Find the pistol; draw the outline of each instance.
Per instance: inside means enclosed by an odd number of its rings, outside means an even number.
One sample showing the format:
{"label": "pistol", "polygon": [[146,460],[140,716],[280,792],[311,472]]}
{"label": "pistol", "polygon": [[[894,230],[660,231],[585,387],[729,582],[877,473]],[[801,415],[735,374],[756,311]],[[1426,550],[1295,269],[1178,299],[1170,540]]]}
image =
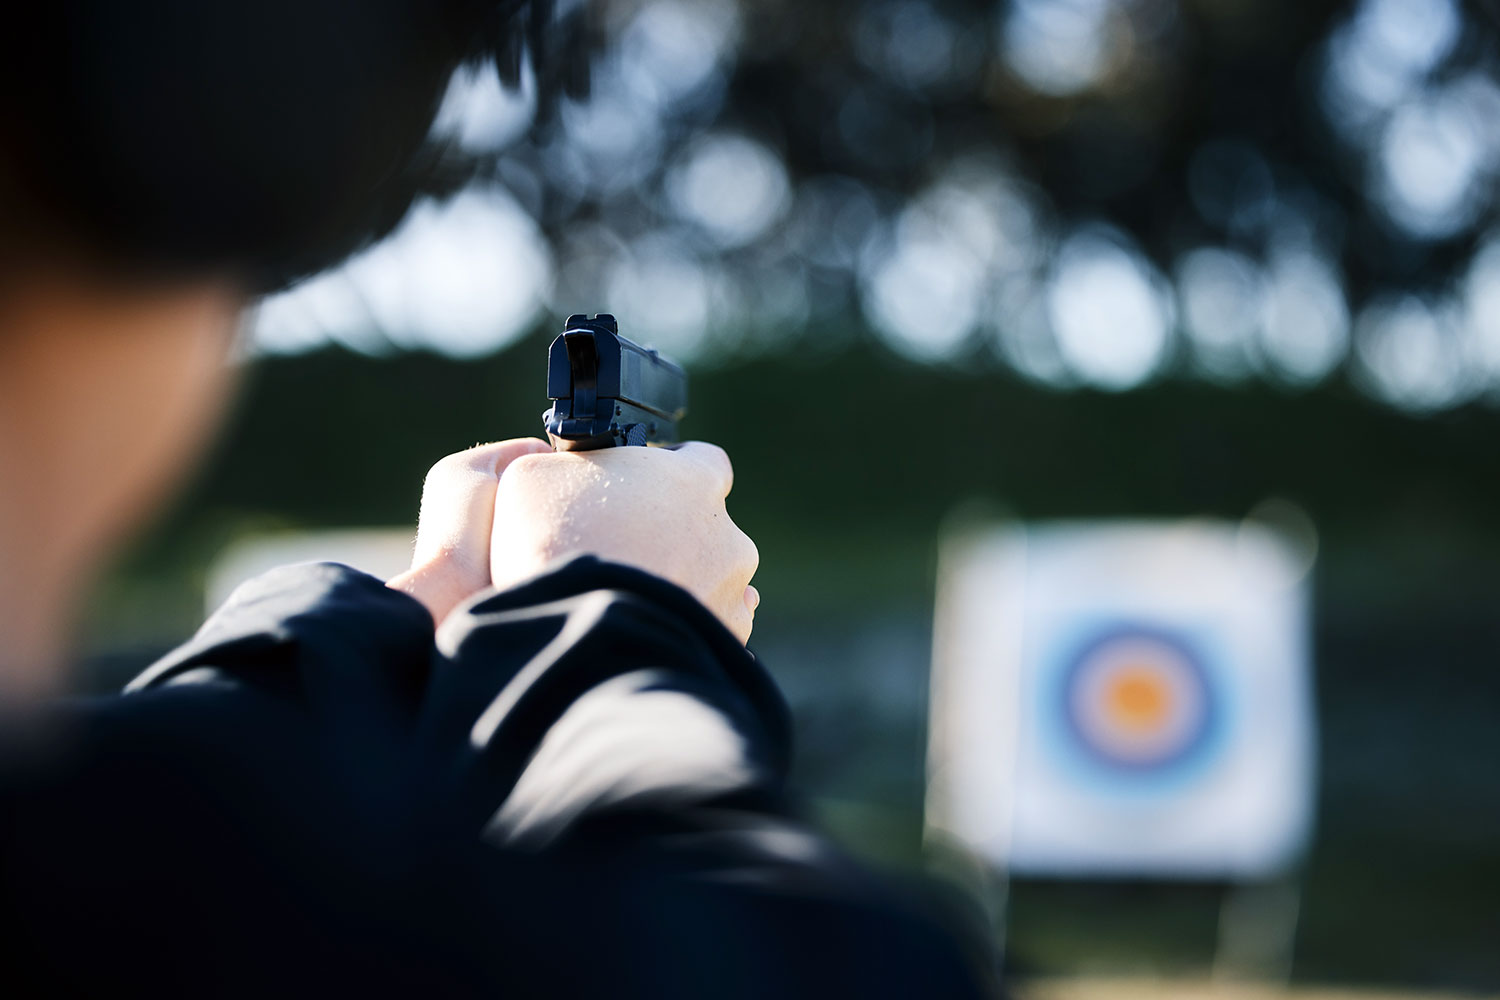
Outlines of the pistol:
{"label": "pistol", "polygon": [[549,436],[556,450],[583,450],[677,442],[677,424],[687,413],[687,387],[685,370],[662,356],[621,336],[615,316],[599,313],[591,319],[582,313],[567,318],[562,333],[551,342],[548,358],[547,393],[553,404],[542,416]]}

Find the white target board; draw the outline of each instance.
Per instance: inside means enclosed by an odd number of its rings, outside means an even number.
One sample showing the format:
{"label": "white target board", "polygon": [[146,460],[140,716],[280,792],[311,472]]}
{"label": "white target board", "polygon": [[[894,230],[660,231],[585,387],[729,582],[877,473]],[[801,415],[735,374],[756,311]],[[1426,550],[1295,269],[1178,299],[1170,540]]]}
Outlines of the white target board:
{"label": "white target board", "polygon": [[1283,873],[1305,849],[1312,813],[1314,750],[1308,635],[1309,545],[1295,545],[1260,523],[1188,521],[1013,524],[951,538],[944,545],[937,611],[929,765],[928,826],[963,842],[1011,872],[1024,875],[1254,879]]}

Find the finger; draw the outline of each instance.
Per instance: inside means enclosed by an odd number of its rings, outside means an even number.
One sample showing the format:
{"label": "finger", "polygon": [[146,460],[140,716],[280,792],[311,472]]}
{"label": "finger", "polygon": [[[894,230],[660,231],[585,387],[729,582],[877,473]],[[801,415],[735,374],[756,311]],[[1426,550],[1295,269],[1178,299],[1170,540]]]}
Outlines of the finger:
{"label": "finger", "polygon": [[493,523],[493,508],[499,477],[510,464],[524,456],[550,450],[550,445],[540,439],[528,438],[490,443],[446,456],[431,468],[424,483],[413,564],[419,564],[445,554],[475,561],[488,554],[488,539]]}
{"label": "finger", "polygon": [[706,442],[690,441],[679,445],[673,450],[697,463],[709,471],[716,479],[721,495],[727,496],[732,488],[734,475],[732,465],[727,454],[722,448]]}
{"label": "finger", "polygon": [[736,607],[729,608],[727,616],[723,619],[725,625],[741,644],[746,643],[753,631],[754,623],[754,611],[747,602],[742,602]]}
{"label": "finger", "polygon": [[549,442],[538,438],[519,438],[479,445],[453,457],[461,458],[463,466],[499,477],[512,462],[525,455],[547,453],[553,450]]}
{"label": "finger", "polygon": [[476,476],[495,479],[515,460],[526,455],[550,450],[550,446],[544,441],[534,438],[523,438],[484,444],[445,456],[432,466],[424,480],[424,492],[440,493],[472,482]]}

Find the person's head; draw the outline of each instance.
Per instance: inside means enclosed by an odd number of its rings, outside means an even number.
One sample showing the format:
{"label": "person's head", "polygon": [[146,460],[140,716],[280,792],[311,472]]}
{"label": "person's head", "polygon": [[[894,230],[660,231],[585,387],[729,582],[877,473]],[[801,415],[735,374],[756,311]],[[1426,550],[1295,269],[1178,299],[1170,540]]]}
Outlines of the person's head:
{"label": "person's head", "polygon": [[44,686],[69,605],[102,558],[154,505],[197,452],[230,393],[227,359],[243,307],[254,297],[326,268],[393,228],[419,193],[443,191],[461,178],[452,161],[426,139],[452,70],[466,59],[514,53],[514,42],[542,24],[523,0],[141,0],[51,0],[9,12],[0,47],[0,693]]}

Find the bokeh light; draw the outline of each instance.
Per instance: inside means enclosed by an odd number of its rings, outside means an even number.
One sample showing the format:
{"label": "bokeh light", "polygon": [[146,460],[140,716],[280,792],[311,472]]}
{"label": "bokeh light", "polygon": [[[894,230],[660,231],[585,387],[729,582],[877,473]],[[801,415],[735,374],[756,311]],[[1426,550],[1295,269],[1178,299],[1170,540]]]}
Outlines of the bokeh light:
{"label": "bokeh light", "polygon": [[678,215],[701,226],[723,247],[739,247],[761,236],[785,211],[789,197],[789,184],[780,158],[762,144],[742,135],[710,134],[692,146],[667,176],[667,194]]}
{"label": "bokeh light", "polygon": [[869,241],[861,270],[865,311],[874,326],[897,351],[922,360],[949,357],[962,347],[994,307],[996,282],[1020,272],[1030,273],[1039,260],[1038,210],[1028,196],[992,165],[971,163],[956,166],[903,209],[892,230]]}
{"label": "bokeh light", "polygon": [[1474,361],[1494,391],[1495,382],[1500,381],[1500,233],[1491,233],[1473,258],[1462,283],[1462,300],[1466,337]]}
{"label": "bokeh light", "polygon": [[1325,258],[1303,249],[1280,248],[1273,253],[1266,274],[1261,346],[1267,367],[1284,381],[1305,386],[1327,377],[1343,359],[1347,351],[1350,322],[1341,280]]}
{"label": "bokeh light", "polygon": [[903,353],[922,360],[948,357],[964,344],[980,320],[984,291],[984,261],[959,237],[945,228],[930,204],[917,203],[904,211],[891,236],[876,243],[870,252],[871,262],[865,269],[864,306],[869,319],[890,344]]}
{"label": "bokeh light", "polygon": [[627,255],[618,260],[606,278],[606,299],[618,313],[630,316],[632,329],[642,338],[672,356],[691,359],[702,349],[715,301],[714,276],[700,260],[682,250],[682,240],[670,234],[652,233],[634,242]]}
{"label": "bokeh light", "polygon": [[455,73],[433,126],[434,137],[450,139],[467,151],[492,153],[506,148],[519,139],[532,124],[536,111],[535,81],[528,64],[524,69],[521,89],[513,90],[502,86],[496,66],[492,62],[462,67]]}
{"label": "bokeh light", "polygon": [[253,326],[253,347],[272,352],[307,349],[327,337],[367,350],[388,346],[434,350],[454,356],[475,356],[495,352],[532,326],[551,282],[551,252],[532,219],[503,191],[471,189],[444,203],[420,203],[392,236],[335,269],[264,301]]}
{"label": "bokeh light", "polygon": [[1206,247],[1191,251],[1182,258],[1177,267],[1177,282],[1182,326],[1192,345],[1194,361],[1212,376],[1223,378],[1241,378],[1252,372],[1254,360],[1250,352],[1260,328],[1263,296],[1263,282],[1258,265],[1246,255],[1222,248]]}
{"label": "bokeh light", "polygon": [[732,0],[661,0],[643,6],[620,36],[617,49],[620,80],[632,97],[661,113],[675,104],[702,97],[703,91],[721,88],[726,62],[731,59],[739,37],[739,8]]}
{"label": "bokeh light", "polygon": [[1487,127],[1493,130],[1494,122],[1475,117],[1457,92],[1445,89],[1433,92],[1404,104],[1389,120],[1382,135],[1377,156],[1377,180],[1371,189],[1396,223],[1415,236],[1434,237],[1450,236],[1475,220],[1485,192],[1487,140],[1480,135]]}
{"label": "bokeh light", "polygon": [[913,0],[898,0],[894,2],[872,3],[863,10],[853,36],[854,49],[860,60],[895,83],[911,89],[948,89],[971,84],[981,64],[982,47],[972,35],[965,32],[942,10],[930,4]]}
{"label": "bokeh light", "polygon": [[1359,312],[1354,329],[1356,372],[1374,394],[1399,407],[1417,411],[1430,411],[1454,405],[1473,391],[1475,385],[1453,303],[1446,301],[1431,302],[1412,296],[1376,299]]}
{"label": "bokeh light", "polygon": [[1041,93],[1054,96],[1071,95],[1094,85],[1103,77],[1109,66],[1109,26],[1114,7],[1108,0],[1016,0],[1003,15],[1000,42],[1005,59],[1012,71],[1031,88]]}
{"label": "bokeh light", "polygon": [[1047,309],[1063,359],[1084,382],[1104,389],[1121,390],[1135,387],[1152,376],[1164,360],[1172,317],[1171,306],[1163,291],[1163,281],[1129,241],[1117,232],[1090,227],[1071,234],[1060,247],[1047,290]]}
{"label": "bokeh light", "polygon": [[1450,52],[1458,38],[1461,23],[1453,0],[1362,0],[1353,17],[1333,34],[1329,41],[1323,95],[1336,128],[1358,129],[1368,124],[1373,114],[1393,107]]}
{"label": "bokeh light", "polygon": [[800,257],[815,266],[831,270],[852,272],[857,266],[861,250],[872,235],[881,217],[876,201],[867,186],[852,178],[836,175],[822,175],[805,180],[799,187],[788,220],[787,235],[791,246]]}
{"label": "bokeh light", "polygon": [[638,99],[620,78],[624,71],[617,61],[600,70],[595,95],[585,102],[564,101],[560,114],[567,142],[554,146],[555,159],[581,195],[595,194],[607,196],[639,187],[657,168],[663,152],[663,125],[654,107]]}
{"label": "bokeh light", "polygon": [[[433,137],[465,152],[495,155],[479,195],[425,208],[385,246],[264,306],[256,332],[259,349],[296,352],[333,340],[372,352],[410,345],[468,356],[502,345],[543,308],[560,315],[586,308],[628,314],[638,332],[701,364],[796,347],[817,330],[860,323],[899,354],[921,364],[984,356],[1044,385],[1130,389],[1164,376],[1309,387],[1345,373],[1378,398],[1418,412],[1451,407],[1490,390],[1437,376],[1450,352],[1392,301],[1439,302],[1462,275],[1458,300],[1475,379],[1500,381],[1491,325],[1494,263],[1461,245],[1494,222],[1500,163],[1500,98],[1493,38],[1465,32],[1472,18],[1455,0],[1363,0],[1328,17],[1308,43],[1306,79],[1288,85],[1310,100],[1311,115],[1279,132],[1220,113],[1194,124],[1170,159],[1169,109],[1190,107],[1167,86],[1196,39],[1172,0],[1019,0],[983,10],[919,0],[873,0],[852,5],[829,49],[784,31],[804,16],[730,0],[643,0],[611,9],[589,101],[566,100],[540,121],[529,66],[518,93],[506,93],[493,69],[469,66],[452,80]],[[767,86],[756,67],[772,59],[804,61],[784,107],[747,100],[741,89]],[[1194,14],[1236,36],[1246,15],[1222,4]],[[1135,188],[1178,212],[1145,211]],[[1349,367],[1353,312],[1365,330]],[[497,287],[515,291],[514,309],[497,304]],[[452,232],[465,249],[445,250],[438,232]],[[1389,371],[1399,361],[1422,369],[1408,377]]]}

